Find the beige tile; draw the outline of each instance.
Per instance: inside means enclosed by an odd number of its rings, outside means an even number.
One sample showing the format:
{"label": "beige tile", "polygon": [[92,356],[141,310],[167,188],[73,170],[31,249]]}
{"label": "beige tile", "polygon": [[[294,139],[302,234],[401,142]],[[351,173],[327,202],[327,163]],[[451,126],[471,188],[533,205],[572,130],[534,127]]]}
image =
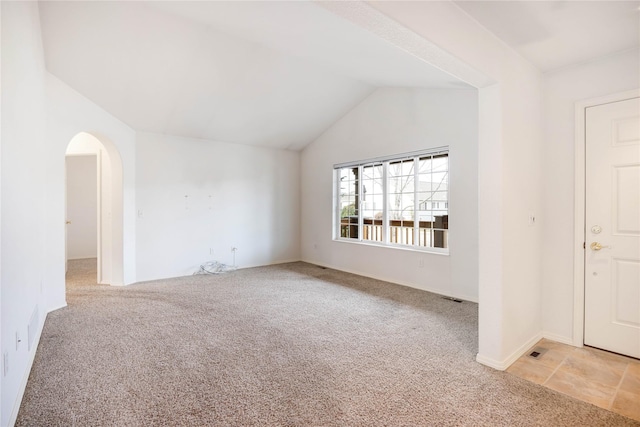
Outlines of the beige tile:
{"label": "beige tile", "polygon": [[629,364],[626,374],[640,380],[640,362],[636,362],[634,361]]}
{"label": "beige tile", "polygon": [[568,353],[573,351],[576,347],[569,345],[557,342],[543,338],[539,341],[537,345],[545,348],[552,349],[562,352]]}
{"label": "beige tile", "polygon": [[547,387],[578,399],[588,402],[606,409],[608,409],[616,391],[616,387],[608,386],[592,382],[581,376],[570,373],[562,370],[562,365],[547,381],[545,384]]}
{"label": "beige tile", "polygon": [[619,413],[635,420],[640,421],[640,394],[626,392],[624,391],[619,391],[617,394],[615,399],[611,408],[612,411]]}
{"label": "beige tile", "polygon": [[578,376],[583,378],[589,382],[601,385],[615,388],[619,385],[626,368],[628,364],[624,363],[611,361],[606,361],[600,358],[582,357],[572,353],[565,359],[563,364],[558,368],[558,372],[563,372]]}
{"label": "beige tile", "polygon": [[554,348],[549,348],[546,352],[534,360],[540,363],[553,369],[557,368],[571,353],[574,349]]}
{"label": "beige tile", "polygon": [[640,394],[640,369],[636,376],[632,371],[631,365],[630,365],[620,385],[620,390],[622,390],[631,393]]}
{"label": "beige tile", "polygon": [[[538,343],[529,349],[521,358],[522,359],[526,357],[528,360],[535,361],[535,363],[543,365],[553,369],[560,365],[567,355],[571,353],[576,348],[571,346],[570,346],[545,339],[541,339]],[[541,348],[547,350],[535,359],[527,355],[537,348]]]}
{"label": "beige tile", "polygon": [[629,363],[635,360],[635,359],[617,354],[602,350],[591,347],[586,346],[582,348],[577,348],[575,353],[576,357],[583,357],[592,360],[597,360],[602,361],[616,365],[622,365],[625,367]]}
{"label": "beige tile", "polygon": [[538,361],[527,356],[524,356],[519,359],[507,369],[507,372],[535,383],[540,384],[544,383],[550,376],[553,372],[553,369],[543,364],[538,363]]}
{"label": "beige tile", "polygon": [[[506,371],[510,373],[581,400],[621,414],[640,421],[640,360],[634,359],[590,347],[578,348],[548,340],[542,339]],[[546,350],[539,358],[533,359],[527,355],[538,346]]]}

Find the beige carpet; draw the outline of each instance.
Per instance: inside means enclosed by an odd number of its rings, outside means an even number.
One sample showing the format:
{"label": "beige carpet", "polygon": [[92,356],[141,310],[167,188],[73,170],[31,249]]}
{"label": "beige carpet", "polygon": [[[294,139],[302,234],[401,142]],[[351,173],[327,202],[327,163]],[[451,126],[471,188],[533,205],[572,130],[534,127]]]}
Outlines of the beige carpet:
{"label": "beige carpet", "polygon": [[636,426],[640,423],[478,364],[474,359],[477,351],[477,304],[449,302],[433,294],[302,263],[247,269],[218,276],[195,276],[150,282],[119,288],[95,285],[95,261],[72,262],[68,291],[68,307],[49,314],[17,421],[18,426],[479,426]]}

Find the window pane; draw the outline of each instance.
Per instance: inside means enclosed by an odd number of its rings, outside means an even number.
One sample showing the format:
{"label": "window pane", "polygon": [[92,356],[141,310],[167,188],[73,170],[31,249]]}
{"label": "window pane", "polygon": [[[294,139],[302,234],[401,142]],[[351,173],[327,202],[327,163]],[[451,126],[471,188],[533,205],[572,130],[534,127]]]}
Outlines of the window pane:
{"label": "window pane", "polygon": [[417,191],[420,192],[429,192],[433,190],[432,179],[431,174],[425,174],[421,173],[418,177],[418,182]]}
{"label": "window pane", "polygon": [[389,214],[389,242],[394,244],[413,245],[414,237],[415,196],[415,176],[414,172],[416,163],[415,158],[401,161],[389,163],[388,176],[389,174],[388,187],[389,196],[387,201]]}
{"label": "window pane", "polygon": [[432,164],[431,157],[421,157],[419,161],[419,173],[430,173],[432,169]]}
{"label": "window pane", "polygon": [[433,171],[435,172],[448,171],[448,156],[439,156],[441,157],[436,157],[432,159],[433,165]]}
{"label": "window pane", "polygon": [[389,162],[388,165],[388,176],[391,177],[395,176],[400,175],[401,165],[400,167],[400,162]]}
{"label": "window pane", "polygon": [[448,172],[435,172],[431,174],[431,180],[433,184],[433,191],[441,190],[446,191],[448,184]]}
{"label": "window pane", "polygon": [[384,201],[382,176],[383,178],[383,167],[382,163],[377,163],[363,166],[362,171],[362,193],[361,212],[363,220],[362,229],[362,240],[383,242],[383,226],[382,222]]}
{"label": "window pane", "polygon": [[410,176],[405,176],[391,177],[389,180],[388,191],[392,193],[397,193],[414,192],[414,175]]}
{"label": "window pane", "polygon": [[393,212],[400,212],[402,209],[402,193],[390,193],[388,197],[388,209],[390,213]]}
{"label": "window pane", "polygon": [[359,186],[358,177],[358,167],[340,168],[338,173],[339,181],[338,205],[339,209],[338,216],[339,228],[338,236],[346,238],[358,238],[358,209],[359,199],[358,190]]}
{"label": "window pane", "polygon": [[339,181],[339,193],[336,201],[340,227],[338,235],[345,238],[424,247],[437,247],[444,248],[448,247],[449,167],[448,154],[426,154],[418,157],[364,164],[359,167],[336,168]]}
{"label": "window pane", "polygon": [[403,185],[404,181],[402,177],[390,177],[388,187],[388,191],[392,193],[394,193],[401,192]]}
{"label": "window pane", "polygon": [[411,175],[411,177],[414,173],[414,160],[411,160],[407,161],[403,161],[402,164],[402,174],[406,176],[407,175]]}
{"label": "window pane", "polygon": [[448,194],[446,191],[435,191],[437,192],[433,192],[432,200],[442,202],[442,206],[447,200]]}
{"label": "window pane", "polygon": [[418,209],[416,214],[419,221],[419,245],[427,247],[446,247],[448,228],[448,155],[439,155],[434,157],[421,157],[418,181]]}
{"label": "window pane", "polygon": [[383,179],[383,165],[381,164],[377,166],[379,167],[374,168],[374,178],[381,180]]}

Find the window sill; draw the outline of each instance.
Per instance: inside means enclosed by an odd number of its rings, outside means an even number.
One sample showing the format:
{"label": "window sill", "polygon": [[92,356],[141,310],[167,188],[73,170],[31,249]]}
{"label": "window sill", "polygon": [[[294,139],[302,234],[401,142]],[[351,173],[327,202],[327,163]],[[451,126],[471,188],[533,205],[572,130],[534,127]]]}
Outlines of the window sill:
{"label": "window sill", "polygon": [[442,256],[450,256],[449,248],[428,248],[416,247],[393,244],[388,244],[376,242],[365,241],[353,239],[339,238],[334,238],[333,241],[335,242],[374,247],[397,250],[413,252],[430,254]]}

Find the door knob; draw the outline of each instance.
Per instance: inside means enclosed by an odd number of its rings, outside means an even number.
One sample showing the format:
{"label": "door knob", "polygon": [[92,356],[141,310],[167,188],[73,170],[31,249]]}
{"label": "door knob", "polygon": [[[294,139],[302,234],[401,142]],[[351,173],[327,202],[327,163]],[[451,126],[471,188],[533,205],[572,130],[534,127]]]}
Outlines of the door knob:
{"label": "door knob", "polygon": [[71,224],[71,221],[68,221],[68,220],[64,223],[67,224]]}
{"label": "door knob", "polygon": [[603,245],[598,242],[593,242],[590,244],[590,248],[595,251],[598,251],[604,248],[611,248],[611,246],[605,245]]}

